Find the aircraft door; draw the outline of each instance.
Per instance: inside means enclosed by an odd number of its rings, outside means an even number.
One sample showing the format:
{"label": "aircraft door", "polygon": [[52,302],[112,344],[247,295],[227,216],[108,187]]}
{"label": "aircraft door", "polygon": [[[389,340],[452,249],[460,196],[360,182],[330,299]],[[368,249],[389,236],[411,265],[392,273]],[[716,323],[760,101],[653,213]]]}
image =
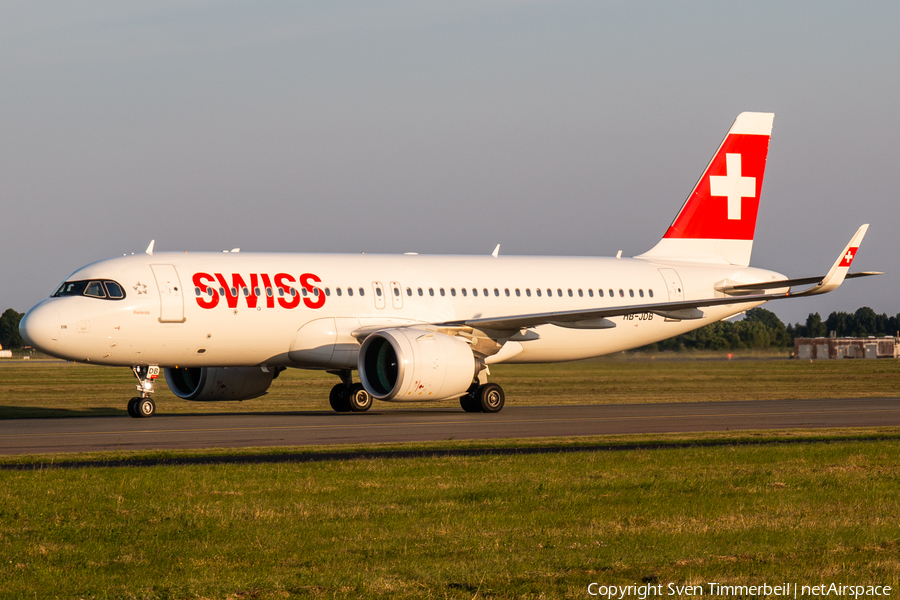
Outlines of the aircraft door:
{"label": "aircraft door", "polygon": [[[659,271],[665,281],[668,292],[668,297],[670,302],[684,301],[684,296],[683,285],[680,278],[675,269],[667,268],[661,268]],[[674,319],[666,318],[665,321],[677,321],[680,319]]]}
{"label": "aircraft door", "polygon": [[385,294],[382,282],[375,281],[373,284],[373,288],[375,301],[375,305],[377,309],[384,309],[386,300],[385,299]]}
{"label": "aircraft door", "polygon": [[402,290],[400,284],[395,281],[390,282],[391,292],[391,296],[394,309],[400,309],[403,307],[403,303]]}
{"label": "aircraft door", "polygon": [[161,264],[150,264],[155,278],[160,298],[161,308],[159,322],[168,323],[185,323],[183,296],[179,277],[173,265]]}
{"label": "aircraft door", "polygon": [[668,290],[668,297],[670,302],[683,301],[684,299],[684,294],[681,279],[675,270],[670,268],[663,268],[658,270],[664,279]]}

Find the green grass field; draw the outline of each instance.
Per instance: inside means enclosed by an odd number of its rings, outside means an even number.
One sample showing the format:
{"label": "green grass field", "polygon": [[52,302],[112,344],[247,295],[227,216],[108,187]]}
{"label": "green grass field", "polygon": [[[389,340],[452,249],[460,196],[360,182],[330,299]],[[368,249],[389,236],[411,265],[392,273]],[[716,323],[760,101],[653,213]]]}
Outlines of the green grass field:
{"label": "green grass field", "polygon": [[352,460],[321,463],[58,469],[0,473],[0,596],[14,598],[587,598],[587,584],[677,583],[742,585],[832,582],[900,585],[900,431],[891,431],[883,441],[846,441],[531,455]]}
{"label": "green grass field", "polygon": [[[256,464],[172,465],[145,467],[101,466],[50,469],[51,463],[149,457],[222,456],[223,450],[3,458],[0,466],[30,465],[24,470],[0,470],[0,598],[136,598],[161,599],[328,598],[588,598],[588,584],[724,584],[728,585],[854,583],[900,586],[900,428],[877,429],[626,436],[544,440],[410,444],[400,449],[609,445],[633,444],[629,449],[484,456],[440,456],[271,463],[265,453],[323,451],[312,447],[241,451],[261,456]],[[900,374],[896,361],[802,362],[782,360],[704,360],[610,359],[561,365],[493,367],[493,379],[504,383],[510,404],[638,402],[845,396],[896,396]],[[128,370],[46,363],[0,365],[0,414],[7,417],[119,414],[133,384]],[[288,371],[278,379],[267,397],[242,403],[205,405],[177,400],[160,385],[159,409],[178,413],[327,409],[323,398],[335,378],[314,372]],[[372,446],[326,450],[384,451],[398,446]]]}
{"label": "green grass field", "polygon": [[[873,361],[857,360],[807,362],[779,358],[722,360],[720,355],[686,355],[700,357],[694,360],[661,356],[617,357],[572,363],[544,365],[496,365],[491,368],[491,380],[502,384],[506,392],[508,405],[625,403],[881,396],[900,395],[900,361],[888,360]],[[127,399],[134,395],[134,379],[129,369],[58,363],[15,361],[0,363],[0,418],[44,416],[124,415]],[[338,379],[323,372],[290,369],[282,373],[263,398],[231,403],[191,402],[177,399],[161,381],[154,396],[160,413],[194,413],[328,410],[328,392]],[[375,409],[396,409],[396,404],[375,402]]]}

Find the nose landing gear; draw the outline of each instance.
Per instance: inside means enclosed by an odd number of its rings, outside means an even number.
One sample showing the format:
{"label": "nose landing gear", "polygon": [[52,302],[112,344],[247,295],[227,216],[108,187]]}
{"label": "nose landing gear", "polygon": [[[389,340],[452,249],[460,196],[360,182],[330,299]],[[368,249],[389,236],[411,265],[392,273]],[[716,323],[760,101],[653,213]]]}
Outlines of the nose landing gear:
{"label": "nose landing gear", "polygon": [[160,367],[155,366],[134,366],[132,370],[139,382],[135,389],[141,393],[141,396],[132,398],[128,403],[127,411],[130,416],[134,418],[145,418],[152,417],[155,413],[155,404],[150,395],[153,391],[153,387],[154,381],[159,377]]}

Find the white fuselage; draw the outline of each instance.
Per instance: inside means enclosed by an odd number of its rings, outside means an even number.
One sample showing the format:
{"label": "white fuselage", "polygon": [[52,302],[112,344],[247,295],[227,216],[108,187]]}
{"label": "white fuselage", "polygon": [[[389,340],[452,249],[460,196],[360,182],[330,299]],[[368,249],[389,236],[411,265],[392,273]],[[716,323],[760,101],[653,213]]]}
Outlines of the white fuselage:
{"label": "white fuselage", "polygon": [[[784,279],[780,274],[752,267],[683,263],[664,263],[643,259],[568,257],[529,257],[235,253],[160,253],[133,255],[99,261],[76,271],[67,281],[98,280],[117,282],[126,292],[124,300],[72,296],[48,298],[29,312],[29,337],[46,353],[71,360],[106,365],[215,366],[278,366],[308,368],[354,369],[359,345],[351,331],[396,325],[457,322],[467,319],[720,297],[716,284]],[[582,359],[633,348],[674,336],[744,311],[753,306],[746,303],[705,308],[701,319],[672,320],[650,313],[611,318],[615,328],[577,329],[541,324],[511,340],[490,362],[549,362]]]}

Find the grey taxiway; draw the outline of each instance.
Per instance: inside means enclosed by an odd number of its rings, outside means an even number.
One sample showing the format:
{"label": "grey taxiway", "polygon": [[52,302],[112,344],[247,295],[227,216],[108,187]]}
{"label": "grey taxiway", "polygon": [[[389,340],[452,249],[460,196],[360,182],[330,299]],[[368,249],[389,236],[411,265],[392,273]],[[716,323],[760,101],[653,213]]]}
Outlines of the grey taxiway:
{"label": "grey taxiway", "polygon": [[585,436],[619,434],[850,427],[900,426],[900,398],[858,398],[850,399],[714,402],[620,405],[506,407],[498,414],[466,413],[449,403],[437,408],[409,408],[378,410],[378,406],[366,413],[337,414],[329,410],[274,413],[207,415],[158,415],[153,418],[107,417],[0,420],[0,455],[119,450],[177,449],[297,446],[515,438]]}

